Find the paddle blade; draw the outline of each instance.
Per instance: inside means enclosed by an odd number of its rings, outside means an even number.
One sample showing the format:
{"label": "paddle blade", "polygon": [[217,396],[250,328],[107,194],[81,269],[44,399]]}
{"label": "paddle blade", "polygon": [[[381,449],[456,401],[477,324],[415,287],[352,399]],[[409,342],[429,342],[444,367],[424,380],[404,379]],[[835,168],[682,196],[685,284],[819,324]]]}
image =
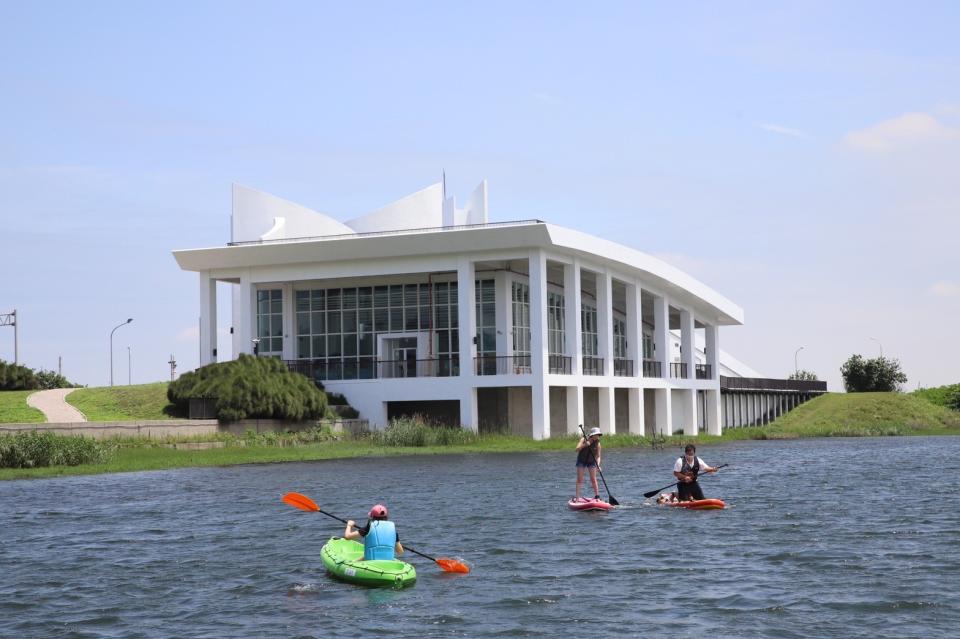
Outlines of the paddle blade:
{"label": "paddle blade", "polygon": [[611,495],[608,495],[608,503],[614,506],[616,506],[620,505],[619,501]]}
{"label": "paddle blade", "polygon": [[660,489],[656,490],[655,490],[644,493],[644,498],[650,498],[658,494],[658,493],[662,491]]}
{"label": "paddle blade", "polygon": [[466,574],[470,572],[469,567],[463,563],[449,558],[442,558],[434,560],[444,571],[448,572]]}
{"label": "paddle blade", "polygon": [[295,492],[285,494],[282,498],[282,501],[287,504],[296,508],[307,511],[319,512],[320,508],[313,500],[306,496]]}

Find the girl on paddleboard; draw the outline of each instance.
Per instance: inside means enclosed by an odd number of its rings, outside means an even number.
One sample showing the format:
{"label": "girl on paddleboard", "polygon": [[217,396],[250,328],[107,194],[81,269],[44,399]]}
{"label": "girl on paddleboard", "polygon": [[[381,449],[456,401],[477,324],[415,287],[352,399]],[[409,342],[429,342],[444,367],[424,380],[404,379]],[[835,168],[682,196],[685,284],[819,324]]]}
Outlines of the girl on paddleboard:
{"label": "girl on paddleboard", "polygon": [[577,472],[575,495],[575,500],[580,498],[581,485],[584,478],[584,468],[589,471],[590,480],[594,491],[594,499],[599,500],[599,490],[597,480],[597,471],[600,467],[601,453],[600,438],[602,434],[599,428],[593,427],[586,438],[581,437],[576,448],[577,454],[576,466]]}

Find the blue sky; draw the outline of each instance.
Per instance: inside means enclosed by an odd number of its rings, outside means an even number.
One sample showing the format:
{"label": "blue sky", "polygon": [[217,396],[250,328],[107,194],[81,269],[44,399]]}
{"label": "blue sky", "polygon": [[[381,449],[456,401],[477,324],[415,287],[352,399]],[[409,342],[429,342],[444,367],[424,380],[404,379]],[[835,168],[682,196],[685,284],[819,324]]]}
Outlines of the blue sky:
{"label": "blue sky", "polygon": [[[486,3],[461,8],[452,3],[367,3],[361,8],[319,3],[0,3],[0,244],[5,274],[0,280],[0,313],[16,308],[21,318],[20,359],[29,366],[55,369],[60,355],[67,377],[92,386],[108,383],[110,329],[130,316],[135,322],[115,333],[115,378],[127,381],[126,346],[132,349],[134,383],[165,379],[171,353],[184,371],[197,365],[198,288],[194,274],[180,272],[169,251],[227,242],[232,181],[273,193],[345,220],[435,182],[445,168],[449,190],[464,198],[480,179],[489,179],[492,221],[538,217],[622,242],[684,268],[745,308],[747,325],[721,331],[721,346],[765,375],[786,376],[801,345],[799,363],[839,389],[839,366],[851,353],[899,357],[913,387],[960,382],[960,250],[960,48],[957,3],[705,3],[680,6]],[[1,328],[0,359],[13,358],[13,330]]]}

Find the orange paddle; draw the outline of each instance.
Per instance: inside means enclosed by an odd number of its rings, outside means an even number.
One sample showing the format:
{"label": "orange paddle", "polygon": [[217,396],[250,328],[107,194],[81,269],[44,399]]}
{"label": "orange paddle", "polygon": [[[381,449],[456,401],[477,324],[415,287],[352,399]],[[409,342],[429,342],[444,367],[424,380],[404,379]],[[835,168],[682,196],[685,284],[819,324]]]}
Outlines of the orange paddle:
{"label": "orange paddle", "polygon": [[[282,497],[282,501],[293,507],[306,511],[318,512],[344,523],[348,521],[323,510],[310,498],[302,494],[292,492],[286,494]],[[411,552],[433,561],[442,568],[445,572],[461,573],[465,574],[470,572],[470,568],[463,563],[453,559],[445,558],[435,558],[418,551],[408,546],[404,545],[403,547]]]}

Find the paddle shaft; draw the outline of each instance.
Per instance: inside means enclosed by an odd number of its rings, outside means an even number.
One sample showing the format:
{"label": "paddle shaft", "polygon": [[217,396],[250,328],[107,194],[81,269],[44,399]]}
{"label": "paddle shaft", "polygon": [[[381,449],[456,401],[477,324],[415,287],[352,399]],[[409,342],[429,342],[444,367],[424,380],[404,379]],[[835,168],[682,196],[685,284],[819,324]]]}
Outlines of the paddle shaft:
{"label": "paddle shaft", "polygon": [[[403,549],[433,561],[439,563],[437,559],[416,550],[409,546],[403,545]],[[347,520],[332,514],[319,508],[315,511],[324,514],[345,524],[349,522]]]}
{"label": "paddle shaft", "polygon": [[578,425],[583,435],[589,449],[591,457],[597,464],[597,470],[600,476],[604,486],[608,494],[608,502],[615,506],[620,504],[612,495],[606,482],[599,464],[594,455],[592,447],[589,444],[589,436],[588,438],[582,425]]}
{"label": "paddle shaft", "polygon": [[[644,493],[644,498],[649,498],[666,489],[680,484],[682,481],[678,480],[661,488],[651,491]],[[729,466],[729,464],[723,464],[716,467],[714,467],[718,470],[724,467]]]}

